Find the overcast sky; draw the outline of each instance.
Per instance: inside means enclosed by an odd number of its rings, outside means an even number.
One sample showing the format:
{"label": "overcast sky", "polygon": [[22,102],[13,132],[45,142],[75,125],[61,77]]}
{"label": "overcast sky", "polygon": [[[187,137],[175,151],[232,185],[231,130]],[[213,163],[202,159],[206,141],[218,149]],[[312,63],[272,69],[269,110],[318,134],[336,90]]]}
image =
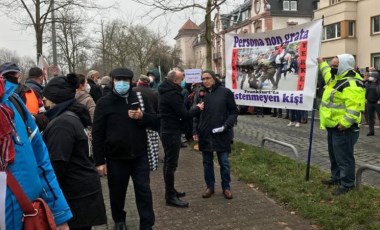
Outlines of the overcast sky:
{"label": "overcast sky", "polygon": [[[150,14],[147,8],[130,0],[125,0],[118,4],[117,9],[107,10],[104,16],[95,17],[94,21],[100,22],[100,20],[110,21],[114,18],[122,18],[126,20],[131,20],[147,26],[154,31],[163,33],[167,31],[166,41],[173,47],[175,43],[174,38],[181,27],[189,18],[199,24],[203,21],[203,17],[199,11],[191,11],[181,12],[165,17],[161,17],[150,23],[151,20],[146,15]],[[0,48],[6,48],[12,51],[16,51],[19,56],[29,56],[33,58],[35,57],[36,50],[35,43],[36,45],[34,32],[32,28],[26,29],[18,25],[10,18],[4,14],[4,11],[0,11],[0,23],[1,27],[0,36]],[[240,4],[244,0],[229,0],[227,4],[223,7],[225,11],[229,11]],[[164,26],[169,24],[169,27]],[[108,2],[112,1],[103,1]]]}

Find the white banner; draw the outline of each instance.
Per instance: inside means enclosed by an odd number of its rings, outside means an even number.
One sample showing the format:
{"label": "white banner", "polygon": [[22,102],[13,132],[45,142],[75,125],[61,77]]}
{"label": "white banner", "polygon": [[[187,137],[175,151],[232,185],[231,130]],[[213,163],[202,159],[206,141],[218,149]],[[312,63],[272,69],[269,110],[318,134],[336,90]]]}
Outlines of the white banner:
{"label": "white banner", "polygon": [[264,32],[266,33],[244,34],[237,34],[229,33],[225,35],[226,71],[226,87],[230,88],[234,93],[236,103],[240,105],[281,108],[311,111],[316,91],[318,65],[317,60],[320,50],[322,27],[322,20],[317,20],[311,22],[279,30]]}

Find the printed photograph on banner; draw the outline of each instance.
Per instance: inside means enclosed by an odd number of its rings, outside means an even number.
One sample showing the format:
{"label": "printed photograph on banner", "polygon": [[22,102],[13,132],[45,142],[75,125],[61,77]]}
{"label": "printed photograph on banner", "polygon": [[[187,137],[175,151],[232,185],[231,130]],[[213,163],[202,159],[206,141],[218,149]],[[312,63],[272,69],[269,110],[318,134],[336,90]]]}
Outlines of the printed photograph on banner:
{"label": "printed photograph on banner", "polygon": [[316,90],[318,65],[317,61],[321,41],[322,25],[322,20],[316,20],[311,22],[294,26],[279,30],[268,31],[263,33],[245,34],[238,34],[230,33],[226,34],[225,42],[226,64],[226,87],[230,88],[234,93],[237,104],[241,105],[267,107],[306,110],[311,110]]}

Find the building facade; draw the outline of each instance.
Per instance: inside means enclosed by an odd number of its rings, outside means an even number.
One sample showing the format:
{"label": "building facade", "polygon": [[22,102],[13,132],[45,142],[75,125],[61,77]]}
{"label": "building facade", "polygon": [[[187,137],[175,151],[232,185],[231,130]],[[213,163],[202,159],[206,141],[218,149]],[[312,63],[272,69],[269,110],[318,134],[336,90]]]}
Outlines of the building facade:
{"label": "building facade", "polygon": [[317,19],[324,18],[323,40],[321,46],[321,57],[331,58],[342,53],[349,53],[354,55],[358,66],[363,69],[366,67],[371,66],[380,69],[380,0],[320,0],[319,8],[315,12],[315,18]]}
{"label": "building facade", "polygon": [[314,11],[318,6],[319,0],[246,0],[244,3],[228,14],[221,14],[218,10],[214,19],[214,32],[215,34],[213,38],[213,69],[218,73],[225,76],[225,54],[224,35],[227,33],[235,33],[239,34],[244,33],[257,33],[280,29],[308,22],[312,20]]}
{"label": "building facade", "polygon": [[206,69],[206,42],[204,36],[205,27],[205,23],[203,23],[198,26],[193,21],[189,19],[181,28],[178,32],[177,36],[174,38],[176,41],[176,48],[180,50],[180,54],[179,55],[182,62],[182,67],[185,69]]}

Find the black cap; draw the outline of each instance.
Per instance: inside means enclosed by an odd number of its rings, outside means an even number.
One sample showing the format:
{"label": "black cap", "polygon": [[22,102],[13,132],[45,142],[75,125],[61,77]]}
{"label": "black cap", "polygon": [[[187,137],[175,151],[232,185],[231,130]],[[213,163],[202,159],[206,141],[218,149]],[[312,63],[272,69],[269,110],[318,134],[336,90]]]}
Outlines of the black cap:
{"label": "black cap", "polygon": [[133,71],[129,70],[131,69],[123,68],[115,68],[117,69],[113,69],[110,73],[110,76],[111,78],[118,77],[133,78]]}

